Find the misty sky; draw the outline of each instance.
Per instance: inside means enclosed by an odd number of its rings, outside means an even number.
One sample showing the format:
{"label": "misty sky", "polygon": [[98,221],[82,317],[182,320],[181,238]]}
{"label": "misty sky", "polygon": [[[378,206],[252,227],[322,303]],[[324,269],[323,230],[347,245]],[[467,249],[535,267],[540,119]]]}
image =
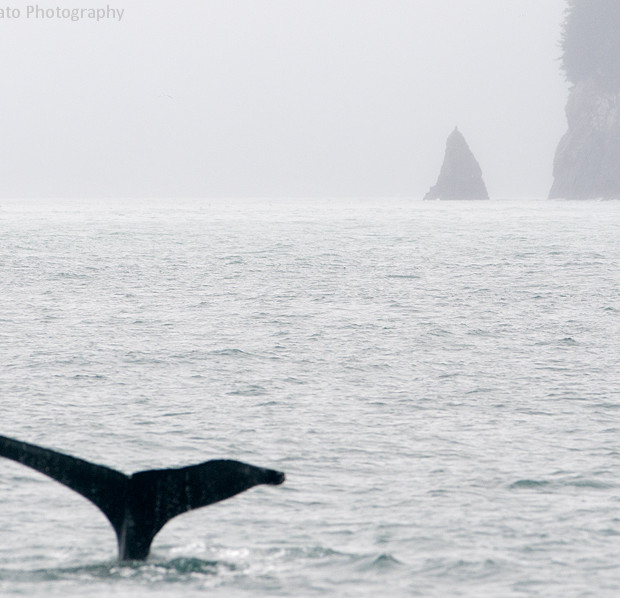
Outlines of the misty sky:
{"label": "misty sky", "polygon": [[[423,196],[437,178],[448,133],[458,124],[480,164],[491,197],[545,197],[551,185],[554,149],[565,129],[564,107],[568,88],[559,69],[559,42],[565,4],[563,0],[191,0],[111,0],[110,7],[125,10],[121,21],[26,20],[26,2],[12,3],[23,11],[20,19],[0,19],[0,72],[2,77],[0,154],[1,196]],[[106,7],[106,2],[63,2],[64,7]],[[41,8],[58,6],[41,1]]]}

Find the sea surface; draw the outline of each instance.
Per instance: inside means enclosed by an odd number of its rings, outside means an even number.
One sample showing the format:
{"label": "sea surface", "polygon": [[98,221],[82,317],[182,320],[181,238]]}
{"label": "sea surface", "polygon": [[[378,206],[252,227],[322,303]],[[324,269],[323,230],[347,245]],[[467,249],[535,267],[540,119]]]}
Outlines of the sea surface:
{"label": "sea surface", "polygon": [[287,472],[284,486],[261,486],[218,504],[177,517],[159,533],[146,563],[118,564],[113,529],[95,507],[65,487],[12,461],[0,459],[0,596],[161,597],[529,597],[615,597],[620,596],[620,202],[559,202],[550,201],[424,202],[417,200],[0,200],[0,434],[46,446],[124,471],[187,465],[213,458],[233,458]]}

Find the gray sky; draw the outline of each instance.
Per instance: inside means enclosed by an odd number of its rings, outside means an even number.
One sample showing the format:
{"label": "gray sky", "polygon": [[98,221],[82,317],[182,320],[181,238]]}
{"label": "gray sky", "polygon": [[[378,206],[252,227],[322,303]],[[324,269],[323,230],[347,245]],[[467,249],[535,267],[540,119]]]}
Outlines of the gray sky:
{"label": "gray sky", "polygon": [[[27,19],[25,1],[8,5],[22,9],[20,18],[0,18],[0,73],[2,77],[0,155],[1,196],[422,196],[437,179],[447,136],[457,124],[481,165],[491,197],[545,197],[550,189],[554,149],[565,128],[564,106],[568,89],[559,70],[559,40],[565,0],[176,0],[110,0],[109,6],[124,12],[121,20]],[[66,8],[106,7],[106,2],[62,2]],[[55,8],[57,4],[41,1],[38,7]]]}

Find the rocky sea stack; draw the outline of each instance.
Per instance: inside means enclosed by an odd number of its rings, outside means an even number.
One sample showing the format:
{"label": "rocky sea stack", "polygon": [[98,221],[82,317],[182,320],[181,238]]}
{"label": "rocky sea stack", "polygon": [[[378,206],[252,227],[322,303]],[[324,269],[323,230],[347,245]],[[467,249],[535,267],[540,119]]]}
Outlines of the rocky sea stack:
{"label": "rocky sea stack", "polygon": [[566,109],[568,130],[557,147],[554,164],[554,181],[549,198],[579,199],[600,198],[609,199],[620,198],[620,33],[620,0],[568,0],[568,8],[564,28],[562,65],[568,81],[572,84]]}
{"label": "rocky sea stack", "polygon": [[447,140],[444,161],[437,182],[424,197],[425,200],[441,199],[448,200],[470,200],[489,199],[488,193],[482,177],[482,172],[480,167],[463,136],[456,127]]}

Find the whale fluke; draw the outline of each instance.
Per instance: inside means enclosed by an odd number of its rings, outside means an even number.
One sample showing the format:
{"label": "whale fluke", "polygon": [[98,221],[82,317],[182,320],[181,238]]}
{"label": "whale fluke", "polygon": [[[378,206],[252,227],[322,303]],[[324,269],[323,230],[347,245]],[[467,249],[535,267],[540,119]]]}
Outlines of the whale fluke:
{"label": "whale fluke", "polygon": [[232,460],[213,460],[190,466],[179,468],[140,471],[130,475],[43,447],[0,436],[0,456],[8,458],[39,471],[77,492],[97,506],[105,515],[115,530],[121,560],[144,560],[148,555],[153,538],[169,520],[182,513],[226,499],[259,484],[280,485],[286,477],[282,472],[263,468]]}

